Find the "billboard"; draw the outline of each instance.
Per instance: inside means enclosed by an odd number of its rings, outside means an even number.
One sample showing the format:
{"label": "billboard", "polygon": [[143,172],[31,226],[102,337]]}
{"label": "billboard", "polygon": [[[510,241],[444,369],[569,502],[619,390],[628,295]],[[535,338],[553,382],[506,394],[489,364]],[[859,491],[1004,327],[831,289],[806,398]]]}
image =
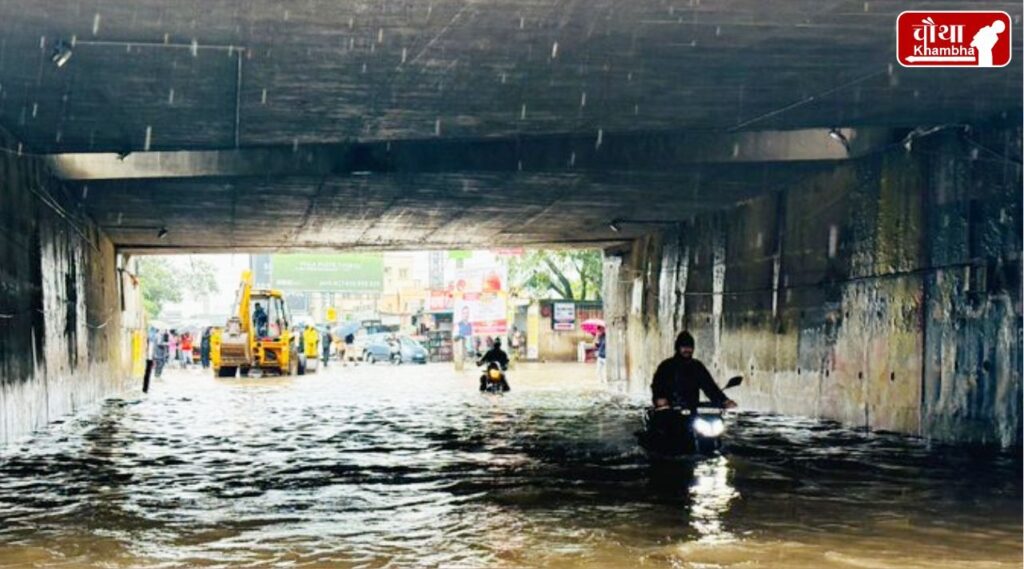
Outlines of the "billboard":
{"label": "billboard", "polygon": [[456,321],[455,335],[462,337],[467,335],[478,336],[502,336],[507,334],[508,328],[506,298],[504,294],[472,293],[466,293],[460,297],[456,297],[454,317]]}
{"label": "billboard", "polygon": [[275,255],[271,256],[271,283],[274,288],[296,291],[356,292],[364,293],[379,292],[383,289],[383,255],[372,253],[347,253],[345,254],[307,254]]}
{"label": "billboard", "polygon": [[271,288],[271,260],[272,256],[268,254],[255,254],[250,256],[250,265],[252,270],[254,286],[258,288]]}

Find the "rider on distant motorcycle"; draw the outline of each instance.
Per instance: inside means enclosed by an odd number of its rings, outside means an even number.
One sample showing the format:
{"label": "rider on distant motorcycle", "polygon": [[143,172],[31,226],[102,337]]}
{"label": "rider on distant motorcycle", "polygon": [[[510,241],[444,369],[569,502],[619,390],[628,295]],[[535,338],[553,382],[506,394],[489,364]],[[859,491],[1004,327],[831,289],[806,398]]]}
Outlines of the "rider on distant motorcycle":
{"label": "rider on distant motorcycle", "polygon": [[[509,359],[507,355],[501,348],[501,339],[496,337],[493,342],[492,348],[481,357],[477,363],[478,367],[487,364],[496,364],[502,373],[507,370]],[[486,372],[480,379],[480,391],[486,390],[489,379]],[[501,391],[505,392],[511,390],[503,373],[500,382]]]}
{"label": "rider on distant motorcycle", "polygon": [[656,409],[663,409],[672,406],[695,409],[699,402],[701,390],[714,403],[724,408],[734,408],[737,404],[727,397],[715,382],[703,364],[693,356],[695,342],[693,336],[686,330],[679,334],[675,343],[676,352],[673,357],[665,360],[659,365],[654,375],[652,386],[653,402]]}

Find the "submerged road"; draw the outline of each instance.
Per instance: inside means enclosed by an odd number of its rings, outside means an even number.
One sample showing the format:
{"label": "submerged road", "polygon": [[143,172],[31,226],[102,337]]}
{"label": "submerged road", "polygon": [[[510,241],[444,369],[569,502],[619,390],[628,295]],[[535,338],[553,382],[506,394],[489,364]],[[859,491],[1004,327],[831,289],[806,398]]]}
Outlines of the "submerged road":
{"label": "submerged road", "polygon": [[521,366],[511,374],[513,392],[500,398],[475,392],[475,372],[455,373],[449,365],[399,366],[380,364],[284,379],[216,380],[197,370],[169,370],[148,395],[110,400],[37,434],[32,440],[0,450],[0,566],[133,567],[250,566],[343,567],[595,567],[989,568],[1022,566],[1022,472],[1020,455],[942,446],[886,434],[866,434],[815,421],[743,413],[732,415],[726,456],[665,468],[651,468],[633,441],[640,407],[600,390],[591,367],[564,364]]}

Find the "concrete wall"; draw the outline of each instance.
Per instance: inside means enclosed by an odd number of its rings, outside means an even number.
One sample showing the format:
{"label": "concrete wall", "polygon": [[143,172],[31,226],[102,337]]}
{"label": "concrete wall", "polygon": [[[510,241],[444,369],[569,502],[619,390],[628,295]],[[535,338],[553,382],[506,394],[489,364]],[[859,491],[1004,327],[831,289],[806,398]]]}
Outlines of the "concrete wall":
{"label": "concrete wall", "polygon": [[862,160],[837,165],[834,170],[721,213],[701,215],[673,229],[638,240],[628,250],[610,251],[605,264],[605,302],[612,328],[608,373],[622,390],[647,398],[653,367],[672,352],[674,334],[688,328],[697,337],[698,355],[719,379],[742,373],[748,381],[735,395],[745,408],[835,419],[847,424],[950,440],[1016,445],[1021,441],[1021,127],[991,127],[950,130],[916,140],[909,152],[901,145]]}
{"label": "concrete wall", "polygon": [[[37,159],[0,151],[0,446],[15,440],[61,416],[135,385],[130,383],[132,330],[141,326],[141,304],[130,278],[117,270],[117,256],[111,242],[90,221],[76,214],[78,206]],[[16,150],[17,142],[0,132],[0,147]]]}

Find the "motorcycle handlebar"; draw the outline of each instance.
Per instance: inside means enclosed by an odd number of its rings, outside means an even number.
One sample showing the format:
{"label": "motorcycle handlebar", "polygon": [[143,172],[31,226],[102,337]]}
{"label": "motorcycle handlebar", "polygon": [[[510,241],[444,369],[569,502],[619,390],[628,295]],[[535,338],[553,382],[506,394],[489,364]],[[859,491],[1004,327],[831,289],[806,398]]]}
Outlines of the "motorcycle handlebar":
{"label": "motorcycle handlebar", "polygon": [[[707,402],[697,404],[695,409],[699,410],[704,409],[721,411],[723,412],[727,410],[726,408],[721,405]],[[691,411],[690,407],[672,406],[670,407],[654,408],[654,410],[670,410],[688,413]]]}

